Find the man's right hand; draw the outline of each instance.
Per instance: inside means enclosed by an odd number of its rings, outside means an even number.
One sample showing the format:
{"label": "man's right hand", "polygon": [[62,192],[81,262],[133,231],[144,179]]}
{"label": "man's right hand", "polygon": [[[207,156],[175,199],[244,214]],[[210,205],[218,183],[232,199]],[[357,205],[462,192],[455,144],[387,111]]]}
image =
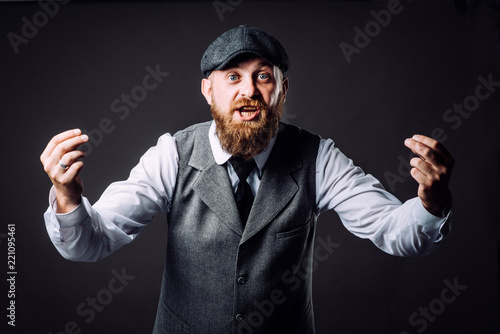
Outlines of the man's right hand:
{"label": "man's right hand", "polygon": [[53,137],[41,155],[40,158],[45,170],[52,182],[55,188],[57,201],[57,213],[66,213],[71,211],[79,205],[81,201],[81,196],[83,189],[83,184],[79,174],[84,164],[80,159],[86,155],[86,153],[75,148],[89,140],[87,135],[82,135],[80,128],[63,132]]}

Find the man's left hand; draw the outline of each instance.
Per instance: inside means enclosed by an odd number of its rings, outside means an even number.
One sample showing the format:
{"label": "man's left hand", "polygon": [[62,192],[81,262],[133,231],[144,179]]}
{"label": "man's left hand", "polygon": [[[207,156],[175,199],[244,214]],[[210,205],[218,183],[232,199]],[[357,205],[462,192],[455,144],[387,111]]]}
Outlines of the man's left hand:
{"label": "man's left hand", "polygon": [[444,146],[434,139],[421,135],[416,135],[405,140],[405,145],[413,151],[418,156],[411,159],[409,164],[413,167],[411,170],[411,175],[419,184],[418,195],[422,202],[424,207],[433,215],[440,216],[444,205],[448,189],[448,184],[454,164],[454,160]]}

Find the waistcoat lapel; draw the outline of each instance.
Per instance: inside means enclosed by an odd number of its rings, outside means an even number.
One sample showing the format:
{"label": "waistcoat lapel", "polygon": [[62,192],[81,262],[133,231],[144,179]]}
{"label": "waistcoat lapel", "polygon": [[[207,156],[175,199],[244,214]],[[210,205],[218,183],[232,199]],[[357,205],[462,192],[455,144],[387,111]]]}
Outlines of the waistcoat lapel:
{"label": "waistcoat lapel", "polygon": [[299,187],[290,174],[301,168],[302,164],[295,151],[297,147],[286,131],[282,131],[284,127],[282,125],[274,147],[266,164],[260,186],[254,201],[240,244],[242,244],[266,226],[290,201],[298,190]]}
{"label": "waistcoat lapel", "polygon": [[242,235],[243,229],[228,174],[224,165],[219,165],[215,162],[208,138],[208,130],[207,133],[196,137],[192,154],[190,159],[188,165],[200,171],[199,175],[194,184],[193,189],[203,202],[232,230],[239,235]]}

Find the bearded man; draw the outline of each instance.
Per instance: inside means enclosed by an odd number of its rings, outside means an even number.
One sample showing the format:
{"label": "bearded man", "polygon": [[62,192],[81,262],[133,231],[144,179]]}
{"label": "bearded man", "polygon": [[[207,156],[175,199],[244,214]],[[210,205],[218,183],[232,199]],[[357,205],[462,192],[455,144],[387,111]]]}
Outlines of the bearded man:
{"label": "bearded man", "polygon": [[316,222],[320,213],[334,208],[347,229],[359,237],[367,238],[385,252],[399,256],[417,256],[429,253],[441,243],[450,229],[450,194],[447,187],[454,161],[445,148],[433,139],[419,135],[406,139],[405,144],[420,157],[411,159],[411,175],[419,182],[418,196],[403,204],[385,190],[377,180],[357,167],[335,147],[334,143],[297,127],[279,122],[289,83],[284,74],[289,66],[289,59],[282,45],[272,36],[258,28],[239,26],[224,33],[212,42],[202,57],[201,66],[203,75],[201,91],[210,107],[214,121],[194,125],[171,136],[167,134],[160,137],[156,146],[147,151],[125,181],[112,183],[93,207],[82,194],[82,182],[78,175],[83,165],[81,159],[86,153],[75,149],[89,139],[77,129],[64,132],[52,138],[40,158],[53,184],[50,194],[50,205],[45,215],[47,230],[54,245],[65,258],[77,261],[97,261],[134,239],[159,210],[167,213],[168,223],[167,256],[154,333],[314,333],[312,297],[312,271]]}

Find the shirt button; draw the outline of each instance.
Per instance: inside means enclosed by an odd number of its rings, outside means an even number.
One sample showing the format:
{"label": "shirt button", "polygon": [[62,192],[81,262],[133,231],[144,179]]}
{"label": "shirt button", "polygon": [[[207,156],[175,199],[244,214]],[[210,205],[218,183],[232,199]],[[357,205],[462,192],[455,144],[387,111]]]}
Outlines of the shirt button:
{"label": "shirt button", "polygon": [[246,283],[246,281],[244,277],[239,277],[237,281],[238,283],[242,285]]}
{"label": "shirt button", "polygon": [[241,314],[237,314],[236,316],[236,320],[239,321],[243,320],[243,315]]}

